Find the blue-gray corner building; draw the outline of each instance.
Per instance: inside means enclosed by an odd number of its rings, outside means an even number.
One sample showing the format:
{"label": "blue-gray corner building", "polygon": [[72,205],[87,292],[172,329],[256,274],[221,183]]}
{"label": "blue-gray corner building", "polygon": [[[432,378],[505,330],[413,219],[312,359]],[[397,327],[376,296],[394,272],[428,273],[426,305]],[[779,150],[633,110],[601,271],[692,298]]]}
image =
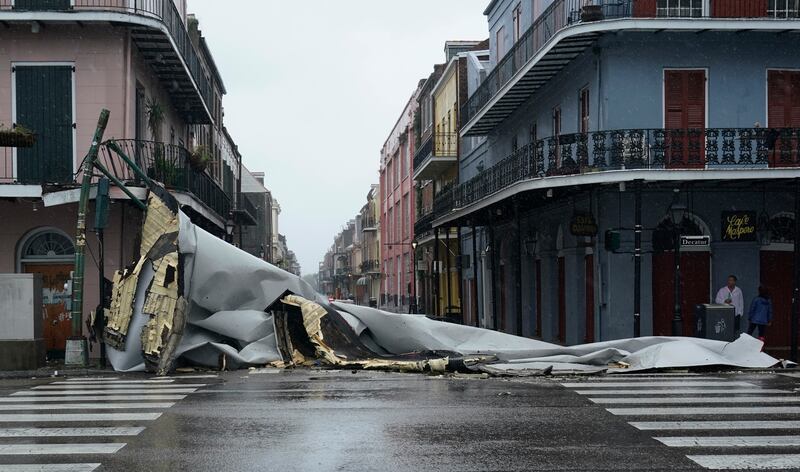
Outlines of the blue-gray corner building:
{"label": "blue-gray corner building", "polygon": [[488,57],[475,50],[468,64],[468,98],[461,105],[459,183],[442,189],[435,198],[433,227],[459,228],[463,255],[471,255],[462,268],[464,320],[469,323],[568,344],[642,335],[694,334],[696,304],[709,303],[730,274],[737,274],[747,307],[761,284],[771,288],[776,316],[766,343],[773,350],[788,349],[791,341],[792,290],[795,285],[795,213],[800,175],[800,1],[783,0],[493,0],[486,9],[490,36]]}

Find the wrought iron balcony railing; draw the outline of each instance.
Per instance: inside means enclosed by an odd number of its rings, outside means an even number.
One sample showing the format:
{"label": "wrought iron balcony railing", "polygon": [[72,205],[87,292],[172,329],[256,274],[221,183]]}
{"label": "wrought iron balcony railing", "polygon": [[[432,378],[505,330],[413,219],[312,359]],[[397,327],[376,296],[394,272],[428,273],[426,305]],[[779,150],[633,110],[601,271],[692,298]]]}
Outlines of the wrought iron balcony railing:
{"label": "wrought iron balcony railing", "polygon": [[[227,195],[219,184],[212,179],[205,170],[193,163],[188,150],[179,146],[149,141],[133,140],[118,140],[117,144],[150,178],[162,183],[169,189],[191,193],[200,201],[204,203],[222,218],[227,218],[231,209],[231,196]],[[118,178],[125,183],[136,185],[142,184],[135,174],[126,166],[122,163],[105,147],[100,161]]]}
{"label": "wrought iron balcony railing", "polygon": [[255,225],[258,221],[258,210],[256,206],[247,196],[243,194],[239,194],[236,200],[236,207],[235,212],[241,214],[245,214],[248,216],[242,219],[247,224]]}
{"label": "wrought iron balcony railing", "polygon": [[500,59],[481,85],[469,98],[461,110],[462,126],[466,124],[513,78],[515,74],[543,49],[554,36],[563,29],[580,23],[625,18],[689,18],[706,17],[780,19],[797,19],[800,15],[800,6],[795,0],[710,0],[708,9],[703,9],[703,0],[658,1],[654,0],[555,0],[533,23],[510,50]]}
{"label": "wrought iron balcony railing", "polygon": [[367,260],[362,262],[360,266],[362,273],[380,273],[380,262],[377,260]]}
{"label": "wrought iron balcony railing", "polygon": [[352,272],[352,268],[350,267],[344,267],[340,268],[335,269],[335,275],[338,276],[348,276],[353,273]]}
{"label": "wrought iron balcony railing", "polygon": [[416,151],[413,162],[414,170],[418,169],[426,159],[430,156],[433,150],[433,141],[432,137],[428,137],[420,146]]}
{"label": "wrought iron balcony railing", "polygon": [[415,236],[419,236],[424,234],[432,230],[432,223],[435,219],[435,215],[432,208],[429,208],[422,212],[418,215],[415,221],[414,228],[414,232]]}
{"label": "wrought iron balcony railing", "polygon": [[496,164],[463,183],[445,189],[435,197],[433,212],[437,219],[456,209],[466,207],[521,181],[561,176],[617,170],[636,169],[668,171],[675,170],[757,169],[780,168],[800,168],[800,129],[786,128],[709,128],[701,129],[629,129],[560,135],[533,142],[519,149]]}
{"label": "wrought iron balcony railing", "polygon": [[212,109],[213,101],[213,93],[211,83],[208,75],[204,70],[200,57],[192,42],[184,21],[173,0],[0,0],[0,11],[7,10],[26,12],[46,11],[55,12],[108,11],[142,16],[158,20],[165,25],[189,71],[192,78],[199,90],[208,109]]}
{"label": "wrought iron balcony railing", "polygon": [[377,222],[375,218],[373,217],[369,217],[367,218],[363,218],[362,221],[362,231],[375,231],[377,228]]}
{"label": "wrought iron balcony railing", "polygon": [[435,143],[433,153],[435,157],[458,157],[458,147],[459,137],[458,133],[435,133],[434,140]]}

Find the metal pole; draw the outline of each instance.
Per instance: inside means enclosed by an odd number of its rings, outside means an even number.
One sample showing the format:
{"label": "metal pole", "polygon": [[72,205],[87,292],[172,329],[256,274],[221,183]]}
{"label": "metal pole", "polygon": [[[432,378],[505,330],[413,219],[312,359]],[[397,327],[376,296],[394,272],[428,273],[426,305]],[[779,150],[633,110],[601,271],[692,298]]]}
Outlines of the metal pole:
{"label": "metal pole", "polygon": [[517,254],[515,268],[515,275],[516,305],[516,331],[519,336],[523,336],[522,322],[523,318],[522,301],[522,286],[521,282],[522,272],[522,246],[521,225],[518,200],[514,198],[515,225],[517,244]]}
{"label": "metal pole", "polygon": [[477,262],[478,258],[477,247],[477,235],[475,226],[471,226],[472,238],[472,256],[473,278],[475,286],[475,291],[473,303],[474,322],[474,326],[478,327],[480,325],[479,316],[478,289],[478,273]]}
{"label": "metal pole", "polygon": [[446,280],[447,300],[447,304],[445,307],[445,315],[448,315],[450,310],[452,306],[452,292],[451,288],[452,280],[452,275],[450,263],[451,258],[450,239],[451,228],[448,227],[446,230],[445,241],[445,245],[446,249],[445,254]]}
{"label": "metal pole", "polygon": [[97,227],[96,234],[98,241],[99,254],[98,258],[99,286],[100,303],[99,305],[100,309],[96,315],[95,329],[99,335],[100,353],[100,367],[106,367],[106,345],[103,339],[103,333],[105,326],[104,308],[105,306],[105,294],[106,290],[105,285],[104,254],[104,229]]}
{"label": "metal pole", "polygon": [[84,282],[86,239],[86,223],[88,204],[94,165],[97,158],[99,149],[108,121],[110,113],[107,109],[102,109],[93,139],[83,165],[83,173],[77,219],[77,223],[75,251],[75,266],[72,281],[72,305],[71,309],[72,325],[72,336],[76,338],[82,338],[82,319],[84,292],[83,288]]}
{"label": "metal pole", "polygon": [[791,319],[791,347],[790,358],[793,362],[797,362],[798,356],[798,323],[800,319],[800,239],[800,179],[795,179],[794,183],[795,191],[795,217],[793,255],[793,303]]}
{"label": "metal pole", "polygon": [[634,239],[634,312],[633,316],[634,328],[634,337],[641,337],[641,273],[642,245],[642,233],[643,229],[642,222],[642,184],[640,180],[635,181],[635,216]]}
{"label": "metal pole", "polygon": [[434,228],[434,249],[433,272],[433,285],[434,307],[434,317],[440,317],[439,308],[439,268],[439,227]]}
{"label": "metal pole", "polygon": [[492,313],[491,317],[492,321],[492,329],[498,330],[497,321],[497,298],[495,278],[496,277],[497,267],[495,255],[495,235],[493,221],[490,213],[489,235],[490,257],[490,265],[491,277],[490,281],[491,285],[492,307]]}
{"label": "metal pole", "polygon": [[464,287],[463,270],[463,260],[464,262],[461,240],[461,226],[457,227],[456,239],[458,251],[456,258],[457,280],[458,280],[456,298],[457,296],[458,306],[461,313],[462,323],[464,323],[463,291]]}
{"label": "metal pole", "polygon": [[682,336],[682,318],[681,283],[681,244],[680,223],[673,222],[674,242],[674,314],[672,326],[672,336]]}

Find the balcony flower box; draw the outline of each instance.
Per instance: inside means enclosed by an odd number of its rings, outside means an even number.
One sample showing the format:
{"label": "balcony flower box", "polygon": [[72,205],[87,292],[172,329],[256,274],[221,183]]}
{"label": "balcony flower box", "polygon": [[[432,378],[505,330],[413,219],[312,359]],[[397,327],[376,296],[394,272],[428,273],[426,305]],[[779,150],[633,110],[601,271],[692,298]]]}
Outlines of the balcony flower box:
{"label": "balcony flower box", "polygon": [[0,147],[6,147],[29,148],[35,144],[36,137],[34,133],[21,127],[17,127],[12,130],[4,129],[0,129]]}

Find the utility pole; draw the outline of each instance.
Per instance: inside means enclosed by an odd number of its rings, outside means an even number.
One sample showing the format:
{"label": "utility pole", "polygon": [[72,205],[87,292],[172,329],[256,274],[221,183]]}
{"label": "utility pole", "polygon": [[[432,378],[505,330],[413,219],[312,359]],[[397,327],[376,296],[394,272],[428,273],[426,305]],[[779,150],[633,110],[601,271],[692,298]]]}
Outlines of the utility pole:
{"label": "utility pole", "polygon": [[86,340],[82,333],[82,319],[84,295],[84,283],[86,240],[86,221],[90,187],[93,176],[94,166],[108,121],[110,112],[104,108],[100,115],[90,148],[84,160],[82,171],[83,175],[78,209],[75,254],[75,265],[72,280],[71,320],[72,324],[72,335],[67,341],[65,360],[65,365],[76,366],[85,366],[88,361],[87,345]]}
{"label": "utility pole", "polygon": [[635,189],[634,193],[635,201],[635,215],[634,238],[634,311],[633,315],[634,331],[634,337],[641,337],[641,276],[642,242],[642,233],[643,229],[642,222],[642,184],[639,179],[635,183]]}

